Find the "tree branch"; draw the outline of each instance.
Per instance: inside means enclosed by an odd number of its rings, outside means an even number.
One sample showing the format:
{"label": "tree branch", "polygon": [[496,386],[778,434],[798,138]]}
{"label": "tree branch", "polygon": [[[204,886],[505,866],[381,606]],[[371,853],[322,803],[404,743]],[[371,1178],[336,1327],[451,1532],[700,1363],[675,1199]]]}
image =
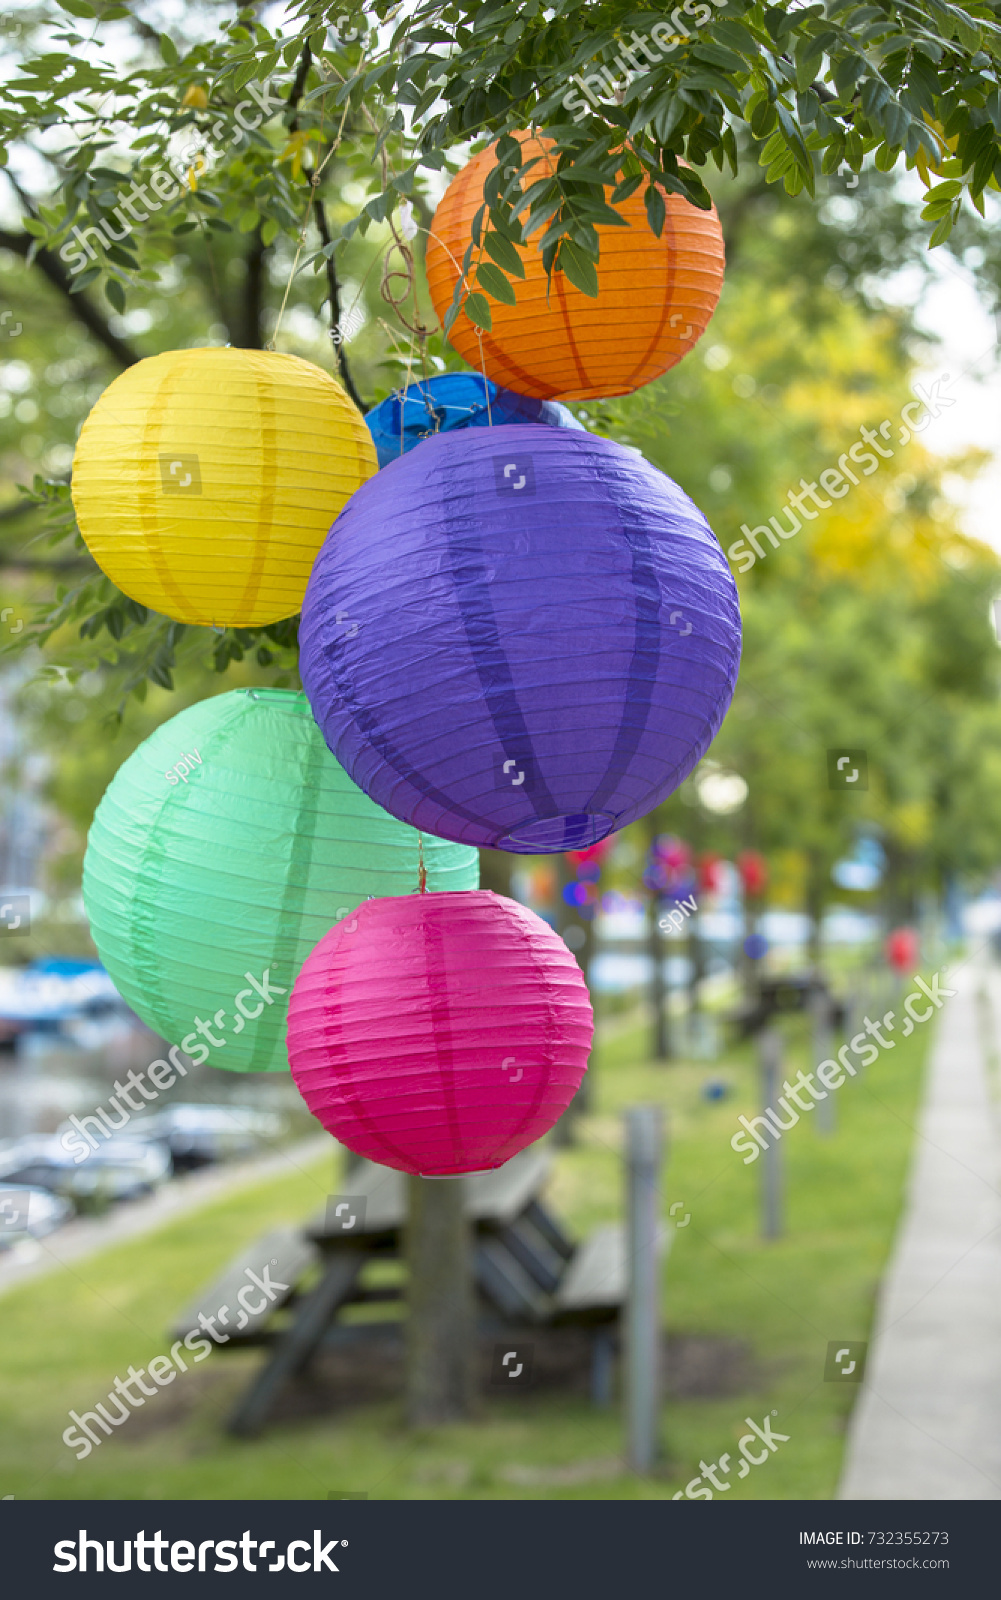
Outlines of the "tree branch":
{"label": "tree branch", "polygon": [[[122,368],[138,363],[141,358],[126,342],[113,333],[106,319],[88,297],[86,291],[74,294],[71,290],[72,279],[57,257],[44,249],[39,249],[32,262],[47,280],[66,300],[75,317]],[[38,244],[28,233],[15,234],[0,229],[0,247],[8,249],[26,259],[32,244]]]}
{"label": "tree branch", "polygon": [[[308,39],[303,48],[295,78],[286,103],[294,113],[289,126],[290,134],[298,130],[298,107],[307,82],[313,59]],[[340,289],[333,254],[326,256],[327,299],[330,306],[332,335],[338,329],[341,319]],[[355,386],[343,347],[343,338],[335,346],[337,364],[345,390],[359,410],[364,413],[366,407]],[[318,231],[324,246],[329,246],[331,239],[324,204],[317,193],[313,206]]]}
{"label": "tree branch", "polygon": [[[340,287],[336,272],[334,253],[326,256],[326,275],[331,318],[331,333],[339,328],[341,320]],[[343,330],[341,340],[335,346],[338,366],[345,389],[363,415],[367,407],[359,394],[353,380],[344,350]],[[318,197],[313,204],[318,231],[325,247],[331,242],[325,207]]]}
{"label": "tree branch", "polygon": [[292,85],[286,102],[289,108],[296,113],[289,126],[289,132],[296,132],[298,125],[298,107],[307,82],[309,71],[312,64],[312,55],[308,39],[303,47],[295,78]]}

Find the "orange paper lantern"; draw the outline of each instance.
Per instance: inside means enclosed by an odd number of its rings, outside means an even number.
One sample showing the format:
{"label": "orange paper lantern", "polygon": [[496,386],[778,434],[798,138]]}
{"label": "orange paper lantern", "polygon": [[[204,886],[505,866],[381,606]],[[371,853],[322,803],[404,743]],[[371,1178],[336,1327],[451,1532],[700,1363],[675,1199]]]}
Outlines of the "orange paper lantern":
{"label": "orange paper lantern", "polygon": [[[720,297],[724,265],[724,246],[717,210],[701,211],[679,195],[665,195],[666,221],[659,239],[649,228],[642,187],[615,207],[629,226],[599,225],[598,297],[588,297],[559,272],[548,282],[536,236],[518,250],[525,269],[525,280],[511,280],[517,303],[509,306],[488,295],[493,330],[479,332],[464,313],[455,320],[448,337],[465,360],[495,381],[523,395],[546,399],[583,400],[627,394],[661,376],[690,350],[706,328]],[[450,306],[475,214],[484,201],[483,184],[496,163],[495,146],[474,157],[452,180],[434,216],[425,265],[436,314],[442,322]],[[519,133],[525,166],[536,157],[544,158],[521,177],[523,190],[544,176],[554,142]],[[471,270],[471,288],[481,291]]]}

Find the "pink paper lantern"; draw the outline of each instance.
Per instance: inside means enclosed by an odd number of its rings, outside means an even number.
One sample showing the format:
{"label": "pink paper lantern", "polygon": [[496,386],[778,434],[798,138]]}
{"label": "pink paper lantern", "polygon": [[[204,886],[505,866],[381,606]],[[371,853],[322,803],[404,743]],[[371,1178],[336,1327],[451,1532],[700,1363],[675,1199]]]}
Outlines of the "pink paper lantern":
{"label": "pink paper lantern", "polygon": [[312,1114],[339,1140],[361,1156],[411,1174],[443,1177],[498,1167],[549,1130],[569,1104],[585,1072],[593,1034],[593,1013],[581,969],[562,939],[539,916],[511,900],[486,890],[374,898],[330,930],[307,957],[292,991],[288,1015],[288,1050],[293,1078]]}

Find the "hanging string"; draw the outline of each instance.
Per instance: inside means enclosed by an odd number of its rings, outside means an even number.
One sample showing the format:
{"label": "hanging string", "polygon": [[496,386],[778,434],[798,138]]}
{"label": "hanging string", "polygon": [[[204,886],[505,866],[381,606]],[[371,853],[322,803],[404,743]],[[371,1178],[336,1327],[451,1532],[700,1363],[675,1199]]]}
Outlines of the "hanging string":
{"label": "hanging string", "polygon": [[[407,359],[407,367],[402,387],[395,387],[392,392],[400,401],[400,455],[404,455],[404,410],[406,391],[409,386],[413,365],[414,343],[414,337],[412,334]],[[377,324],[384,329],[393,347],[398,347],[398,332],[392,328],[380,317]],[[394,348],[394,354],[398,354],[398,350]]]}
{"label": "hanging string", "polygon": [[491,405],[490,400],[489,383],[485,371],[485,363],[482,342],[482,332],[478,327],[476,330],[480,357],[481,371],[484,383],[484,391],[488,415],[488,427],[493,427]]}
{"label": "hanging string", "polygon": [[[321,175],[325,167],[337,151],[342,138],[350,105],[350,96],[346,101],[336,137],[326,155],[310,176],[310,189],[297,247],[271,339],[266,346],[267,350],[274,351],[291,288],[298,271],[298,264],[306,241],[309,221]],[[322,137],[325,106],[325,100],[321,102],[320,131]]]}
{"label": "hanging string", "polygon": [[419,875],[419,893],[425,893],[427,876],[423,850],[423,842],[421,832],[418,833]]}
{"label": "hanging string", "polygon": [[430,380],[428,369],[426,344],[427,336],[425,331],[421,333],[419,346],[423,387],[421,391],[424,401],[426,412],[432,425],[432,432],[436,435],[440,430],[442,413],[436,410],[432,404],[429,390]]}

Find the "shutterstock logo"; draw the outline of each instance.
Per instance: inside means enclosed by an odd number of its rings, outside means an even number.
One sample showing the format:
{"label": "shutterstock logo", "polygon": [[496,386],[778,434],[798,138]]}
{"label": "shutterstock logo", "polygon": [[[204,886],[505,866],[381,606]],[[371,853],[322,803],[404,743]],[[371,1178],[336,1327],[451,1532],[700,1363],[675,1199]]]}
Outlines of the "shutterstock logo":
{"label": "shutterstock logo", "polygon": [[[81,1528],[76,1539],[68,1538],[55,1542],[53,1572],[104,1572],[107,1556],[107,1572],[131,1572],[134,1550],[137,1572],[233,1572],[239,1568],[251,1572],[340,1572],[330,1553],[348,1546],[347,1539],[324,1540],[323,1532],[314,1528],[311,1539],[294,1539],[280,1552],[276,1540],[254,1540],[247,1529],[239,1539],[166,1540],[161,1530],[148,1537],[143,1529],[132,1539],[98,1541]],[[212,1552],[213,1566],[208,1564]],[[117,1548],[121,1542],[121,1557]],[[147,1558],[152,1553],[152,1565]]]}

